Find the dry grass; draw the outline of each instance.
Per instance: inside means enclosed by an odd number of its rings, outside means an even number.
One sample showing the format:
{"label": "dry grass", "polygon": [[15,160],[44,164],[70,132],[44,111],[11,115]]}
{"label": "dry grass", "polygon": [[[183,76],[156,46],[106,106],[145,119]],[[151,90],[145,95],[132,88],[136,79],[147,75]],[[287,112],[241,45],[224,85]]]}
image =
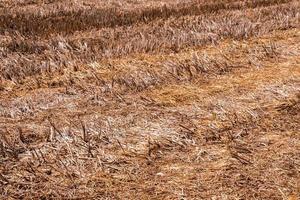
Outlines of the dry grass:
{"label": "dry grass", "polygon": [[191,0],[187,1],[153,0],[112,1],[18,0],[19,1],[0,1],[0,199],[275,199],[294,200],[300,197],[300,58],[300,3],[292,0],[216,1]]}

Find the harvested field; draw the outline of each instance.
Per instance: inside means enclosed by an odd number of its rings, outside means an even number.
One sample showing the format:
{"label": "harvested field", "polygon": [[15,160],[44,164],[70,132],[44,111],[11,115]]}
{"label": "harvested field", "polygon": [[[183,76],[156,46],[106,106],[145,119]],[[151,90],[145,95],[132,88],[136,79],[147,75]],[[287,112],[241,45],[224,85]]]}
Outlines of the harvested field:
{"label": "harvested field", "polygon": [[300,2],[296,0],[256,0],[250,1],[216,0],[189,0],[183,1],[159,0],[108,0],[67,1],[63,0],[1,0],[0,5],[0,199],[225,199],[272,199],[295,200],[300,198]]}

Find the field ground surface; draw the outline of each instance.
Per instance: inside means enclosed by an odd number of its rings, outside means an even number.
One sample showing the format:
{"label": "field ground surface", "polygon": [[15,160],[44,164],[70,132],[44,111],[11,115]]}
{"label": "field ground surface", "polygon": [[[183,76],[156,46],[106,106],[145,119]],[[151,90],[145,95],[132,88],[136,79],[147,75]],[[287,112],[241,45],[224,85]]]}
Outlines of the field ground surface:
{"label": "field ground surface", "polygon": [[296,0],[189,0],[183,1],[175,0],[85,0],[1,0],[0,5],[0,199],[225,199],[272,199],[295,200],[300,198],[300,3]]}

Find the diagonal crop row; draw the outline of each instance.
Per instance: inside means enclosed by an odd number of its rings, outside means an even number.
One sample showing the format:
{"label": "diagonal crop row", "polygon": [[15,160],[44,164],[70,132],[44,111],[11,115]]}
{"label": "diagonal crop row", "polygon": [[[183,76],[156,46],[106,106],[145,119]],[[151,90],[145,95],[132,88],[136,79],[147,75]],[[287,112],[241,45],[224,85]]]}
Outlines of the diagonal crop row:
{"label": "diagonal crop row", "polygon": [[254,0],[256,1],[246,2],[241,1],[234,3],[223,2],[200,4],[196,2],[168,7],[149,8],[140,10],[128,11],[130,12],[119,10],[114,8],[86,9],[80,10],[76,12],[72,11],[63,12],[59,12],[52,15],[43,16],[33,15],[28,15],[25,13],[14,13],[10,14],[11,10],[4,11],[0,18],[0,34],[5,30],[11,32],[19,32],[25,35],[33,35],[48,36],[52,33],[64,33],[69,34],[75,31],[84,30],[88,30],[92,28],[114,27],[121,26],[128,26],[139,22],[143,22],[147,23],[157,19],[166,19],[170,17],[178,17],[186,15],[201,15],[205,13],[214,13],[223,10],[250,8],[263,7],[272,5],[281,4],[289,2],[288,0],[278,0],[274,1],[266,0]]}
{"label": "diagonal crop row", "polygon": [[[213,43],[217,43],[221,40],[230,38],[239,40],[268,33],[274,30],[287,29],[299,27],[299,3],[278,6],[253,10],[248,10],[246,13],[238,11],[230,12],[214,16],[205,16],[183,17],[178,19],[174,18],[166,21],[159,21],[145,25],[128,28],[104,29],[96,33],[92,32],[85,35],[80,34],[67,38],[58,37],[47,43],[43,41],[39,42],[34,42],[21,36],[16,37],[5,43],[0,51],[0,56],[2,57],[0,71],[2,79],[15,80],[21,81],[26,77],[44,73],[51,73],[58,70],[62,72],[64,68],[88,63],[106,58],[125,56],[134,53],[163,53],[176,52],[185,48],[201,46]],[[90,35],[94,35],[92,39]]]}

